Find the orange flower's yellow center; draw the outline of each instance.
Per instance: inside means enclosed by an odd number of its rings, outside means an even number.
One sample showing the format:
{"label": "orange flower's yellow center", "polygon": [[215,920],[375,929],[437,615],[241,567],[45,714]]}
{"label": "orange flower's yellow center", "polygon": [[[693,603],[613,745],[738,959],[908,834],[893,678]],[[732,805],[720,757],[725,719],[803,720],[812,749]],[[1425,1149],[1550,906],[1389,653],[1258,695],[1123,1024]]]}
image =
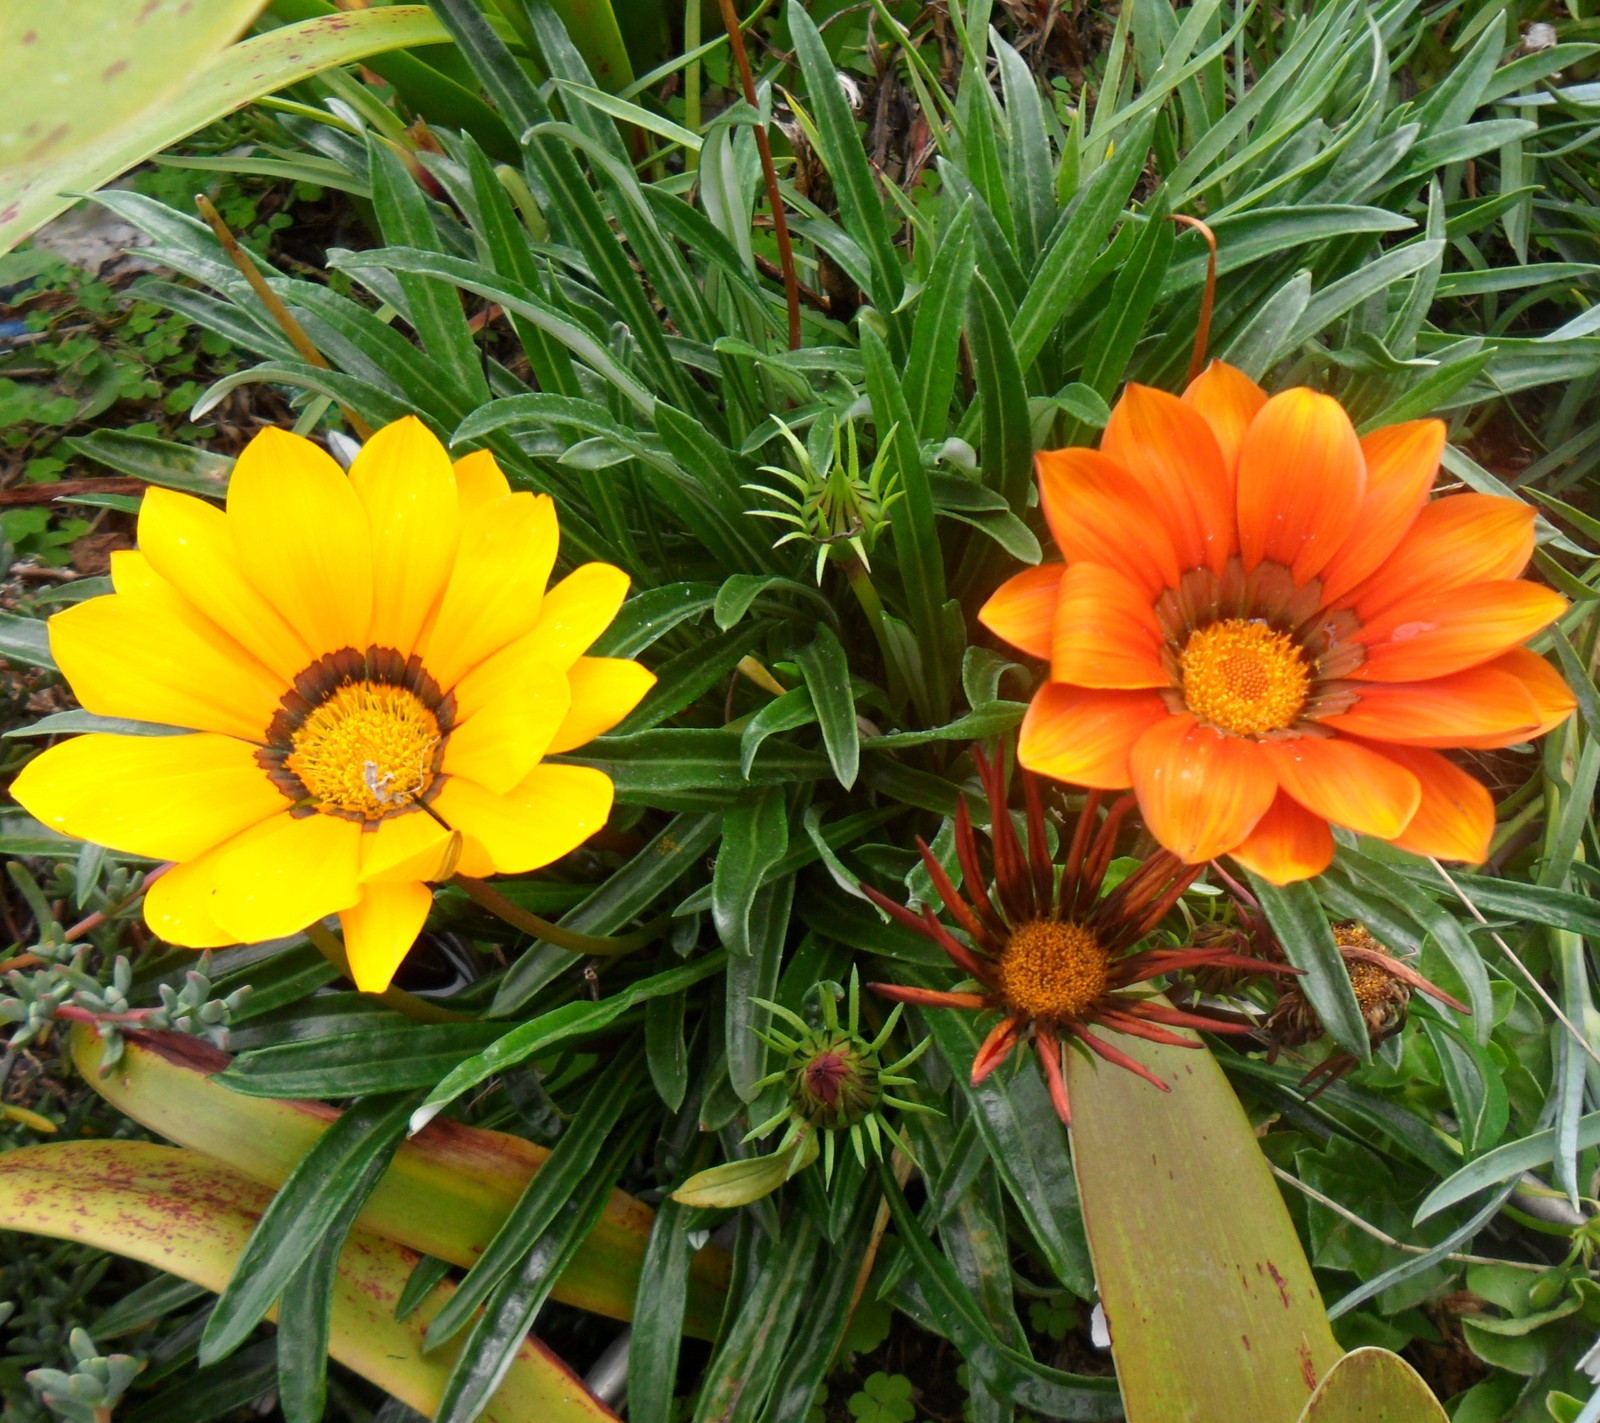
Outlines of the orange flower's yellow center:
{"label": "orange flower's yellow center", "polygon": [[1091,929],[1076,924],[1051,921],[1032,921],[1015,929],[999,963],[999,985],[1008,1006],[1027,1018],[1059,1021],[1078,1017],[1107,992],[1111,959]]}
{"label": "orange flower's yellow center", "polygon": [[410,689],[373,682],[347,682],[314,709],[293,735],[285,767],[295,775],[321,809],[377,820],[414,803],[431,786],[441,731],[435,715]]}
{"label": "orange flower's yellow center", "polygon": [[1292,725],[1306,703],[1311,671],[1300,648],[1287,634],[1275,631],[1263,622],[1229,618],[1192,633],[1180,657],[1183,698],[1193,715],[1224,731],[1243,736],[1282,730]]}

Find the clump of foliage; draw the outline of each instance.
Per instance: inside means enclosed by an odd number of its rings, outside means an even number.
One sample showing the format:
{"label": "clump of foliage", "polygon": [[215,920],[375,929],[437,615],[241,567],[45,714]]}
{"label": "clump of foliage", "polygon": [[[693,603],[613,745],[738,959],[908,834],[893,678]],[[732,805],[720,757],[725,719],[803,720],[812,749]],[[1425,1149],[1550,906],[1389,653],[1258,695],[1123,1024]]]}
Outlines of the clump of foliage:
{"label": "clump of foliage", "polygon": [[[442,122],[414,132],[345,102],[284,112],[280,128],[326,184],[370,202],[372,247],[327,252],[329,278],[265,267],[267,283],[328,363],[307,360],[201,221],[145,192],[102,193],[180,279],[148,283],[145,299],[254,357],[199,397],[197,418],[243,387],[294,391],[303,430],[419,418],[457,453],[489,449],[517,486],[555,497],[565,552],[626,568],[637,590],[595,651],[647,661],[659,685],[620,728],[577,754],[613,777],[619,804],[605,833],[552,869],[496,882],[497,904],[447,885],[394,991],[358,996],[312,939],[218,951],[207,983],[234,1057],[130,1043],[126,1109],[202,1153],[249,1111],[260,1158],[299,1138],[285,1098],[346,1108],[280,1189],[209,1317],[180,1291],[150,1298],[154,1358],[197,1349],[215,1418],[278,1386],[293,1423],[321,1411],[323,1358],[341,1320],[333,1263],[354,1219],[421,1252],[397,1306],[427,1323],[437,1418],[458,1423],[483,1411],[533,1325],[558,1354],[589,1364],[622,1349],[633,1421],[805,1417],[862,1311],[882,1301],[965,1359],[970,1417],[1115,1417],[1119,1401],[1086,1332],[1097,1291],[1065,1131],[1033,1070],[968,1083],[983,1031],[968,1014],[910,1011],[885,1048],[928,1111],[898,1118],[916,1158],[839,1151],[832,1173],[801,1171],[736,1210],[671,1199],[689,1178],[758,1157],[747,1133],[787,1108],[772,1031],[818,1010],[814,987],[861,976],[943,990],[956,981],[939,949],[878,913],[858,888],[936,906],[930,858],[954,870],[960,795],[976,800],[975,743],[1011,736],[1037,675],[979,630],[974,613],[1007,573],[1042,556],[1034,452],[1093,442],[1125,382],[1180,387],[1208,288],[1206,243],[1168,215],[1203,216],[1219,246],[1209,349],[1272,389],[1302,383],[1335,393],[1363,430],[1435,413],[1450,421],[1449,477],[1541,508],[1537,570],[1574,605],[1542,643],[1578,692],[1580,715],[1541,744],[1475,758],[1502,804],[1491,864],[1464,876],[1348,834],[1325,875],[1260,902],[1304,980],[1293,1042],[1211,1042],[1278,1175],[1343,1344],[1403,1349],[1464,1420],[1579,1415],[1599,1307],[1591,1274],[1596,1054],[1591,961],[1597,722],[1592,403],[1600,352],[1588,306],[1600,264],[1586,138],[1594,23],[1551,14],[1556,44],[1509,26],[1503,7],[1335,3],[1292,14],[1211,0],[1180,10],[1156,0],[990,31],[987,5],[764,14],[756,107],[734,96],[738,66],[695,51],[625,96],[606,92],[549,4],[434,0],[460,87],[480,91],[517,145],[505,154]],[[143,935],[126,886],[150,865],[88,851],[12,816],[8,852],[54,861],[98,924],[74,972],[100,972],[133,1013],[178,995],[192,956],[146,947],[120,981],[112,964]],[[1330,923],[1358,923],[1473,1012],[1468,1020],[1418,994],[1370,1028]],[[122,474],[217,493],[221,469],[187,443],[99,434],[80,448]],[[1214,872],[1173,903],[1167,942],[1223,941],[1244,923]],[[483,1153],[441,1186],[405,1129],[439,1117]],[[919,1380],[875,1371],[845,1403],[850,1417],[911,1419]],[[756,132],[771,122],[796,271],[787,281]],[[16,951],[40,957],[61,914],[42,893],[18,914]],[[4,627],[0,650],[48,663],[37,628]],[[657,1207],[648,1227],[613,1220],[613,1186]],[[491,1214],[473,1252],[428,1231]],[[1264,1026],[1277,996],[1252,986],[1241,1010]],[[207,1103],[186,1138],[169,1101]],[[76,1055],[93,1073],[103,1058],[80,1027]],[[707,117],[704,74],[730,90]],[[52,1002],[19,978],[9,1003]],[[336,1374],[353,1410],[374,1398]],[[277,1334],[252,1332],[277,1301]]]}

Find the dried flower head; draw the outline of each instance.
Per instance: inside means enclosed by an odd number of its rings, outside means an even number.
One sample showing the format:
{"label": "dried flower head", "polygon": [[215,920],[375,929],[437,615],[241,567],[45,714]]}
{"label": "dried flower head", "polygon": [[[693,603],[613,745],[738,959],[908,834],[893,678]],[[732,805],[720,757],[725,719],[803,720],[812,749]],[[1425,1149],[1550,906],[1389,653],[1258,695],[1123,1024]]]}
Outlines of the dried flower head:
{"label": "dried flower head", "polygon": [[1070,1109],[1061,1058],[1063,1044],[1074,1040],[1098,1056],[1169,1091],[1166,1084],[1129,1055],[1090,1030],[1097,1028],[1177,1046],[1199,1046],[1173,1028],[1250,1033],[1251,1025],[1204,1010],[1180,1011],[1140,987],[1156,979],[1198,969],[1243,968],[1285,975],[1296,971],[1284,965],[1267,965],[1226,948],[1140,948],[1200,872],[1163,849],[1144,861],[1107,893],[1102,893],[1117,837],[1134,799],[1123,796],[1101,816],[1099,793],[1092,790],[1076,824],[1061,836],[1068,847],[1063,867],[1051,863],[1038,777],[1022,772],[1028,844],[1017,835],[1007,803],[1005,767],[973,750],[991,812],[992,871],[984,871],[966,800],[958,802],[954,837],[966,895],[962,894],[923,840],[917,842],[932,882],[955,927],[947,927],[928,905],[916,913],[869,886],[861,886],[873,901],[898,921],[940,946],[973,981],[972,988],[944,993],[894,984],[873,984],[875,991],[902,1002],[1001,1013],[1001,1021],[988,1033],[971,1068],[974,1085],[989,1075],[1015,1048],[1032,1039],[1058,1116],[1069,1124]]}

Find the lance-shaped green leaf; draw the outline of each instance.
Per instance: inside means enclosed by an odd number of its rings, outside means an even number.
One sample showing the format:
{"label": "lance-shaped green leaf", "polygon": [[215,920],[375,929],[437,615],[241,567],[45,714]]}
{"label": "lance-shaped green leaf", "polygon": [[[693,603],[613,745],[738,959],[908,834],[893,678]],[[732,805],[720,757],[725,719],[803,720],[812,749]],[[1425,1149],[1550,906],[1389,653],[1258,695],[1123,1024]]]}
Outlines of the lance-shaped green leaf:
{"label": "lance-shaped green leaf", "polygon": [[[173,1033],[127,1034],[124,1053],[112,1071],[102,1076],[103,1047],[91,1028],[79,1027],[72,1038],[73,1058],[87,1082],[118,1110],[171,1141],[199,1150],[276,1189],[340,1114],[322,1103],[254,1098],[233,1093],[212,1078],[227,1064],[227,1056],[194,1039]],[[403,1144],[360,1215],[360,1227],[424,1253],[468,1268],[477,1260],[548,1155],[548,1150],[520,1138],[439,1120]],[[553,1296],[569,1304],[617,1319],[629,1319],[653,1215],[648,1207],[621,1192],[614,1192],[606,1211],[555,1288]],[[701,1250],[692,1261],[686,1332],[708,1338],[716,1331],[727,1280],[727,1256],[719,1250]]]}
{"label": "lance-shaped green leaf", "polygon": [[[352,11],[291,24],[222,49],[263,7],[259,0],[211,0],[199,7],[173,0],[152,4],[104,7],[95,0],[63,0],[31,8],[36,18],[22,34],[36,37],[14,53],[0,123],[0,135],[38,133],[31,146],[11,153],[0,138],[0,254],[72,204],[73,195],[93,191],[162,149],[257,98],[297,83],[321,71],[393,49],[440,43],[449,37],[431,11],[420,5],[397,5]],[[47,88],[58,72],[71,75],[72,91],[64,102]],[[107,24],[121,11],[126,23]]]}
{"label": "lance-shaped green leaf", "polygon": [[1297,1418],[1323,1375],[1340,1358],[1312,1272],[1249,1120],[1211,1053],[1118,1036],[1117,1045],[1170,1087],[1164,1093],[1132,1072],[1076,1053],[1068,1054],[1074,1168],[1101,1300],[1109,1323],[1128,1423],[1230,1423]]}
{"label": "lance-shaped green leaf", "polygon": [[[259,1217],[270,1201],[270,1192],[240,1172],[196,1153],[143,1142],[78,1141],[16,1149],[0,1156],[0,1227],[80,1242],[136,1259],[219,1292],[227,1283]],[[415,1410],[431,1416],[440,1401],[456,1349],[422,1353],[426,1323],[450,1295],[446,1285],[403,1322],[395,1318],[397,1302],[418,1257],[392,1241],[357,1228],[341,1254],[333,1286],[329,1353]],[[490,1423],[574,1423],[615,1418],[556,1356],[534,1341],[524,1339],[502,1384],[481,1416]]]}

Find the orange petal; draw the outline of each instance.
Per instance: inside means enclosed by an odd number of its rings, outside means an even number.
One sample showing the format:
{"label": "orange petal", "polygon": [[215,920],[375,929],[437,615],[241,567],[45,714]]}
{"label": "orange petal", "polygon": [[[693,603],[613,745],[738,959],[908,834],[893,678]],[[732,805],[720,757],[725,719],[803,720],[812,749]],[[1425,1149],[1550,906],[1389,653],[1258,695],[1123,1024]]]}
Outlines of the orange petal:
{"label": "orange petal", "polygon": [[1439,420],[1420,420],[1378,429],[1360,440],[1367,471],[1367,489],[1354,534],[1334,555],[1322,574],[1325,600],[1332,603],[1384,564],[1424,506],[1437,474],[1445,442],[1446,426]]}
{"label": "orange petal", "polygon": [[1121,574],[1098,563],[1074,563],[1062,574],[1051,651],[1052,681],[1099,689],[1133,689],[1168,686],[1172,681],[1160,663],[1160,630],[1146,594]]}
{"label": "orange petal", "polygon": [[1334,841],[1327,821],[1307,810],[1281,789],[1271,806],[1247,838],[1230,852],[1232,858],[1268,882],[1281,885],[1314,877],[1328,867],[1334,851]]}
{"label": "orange petal", "polygon": [[1346,598],[1365,622],[1404,602],[1485,581],[1515,579],[1526,565],[1533,551],[1535,515],[1532,508],[1509,498],[1467,492],[1436,500],[1424,507],[1382,567]]}
{"label": "orange petal", "polygon": [[1054,563],[1028,569],[1011,577],[994,592],[978,613],[980,623],[1008,643],[1029,655],[1041,659],[1049,659],[1058,589],[1064,568],[1062,564]]}
{"label": "orange petal", "polygon": [[1414,776],[1370,747],[1345,737],[1324,738],[1304,736],[1287,741],[1259,743],[1265,765],[1276,775],[1280,787],[1314,814],[1354,831],[1390,840],[1403,831],[1418,808],[1421,792]]}
{"label": "orange petal", "polygon": [[1171,716],[1158,695],[1151,691],[1097,691],[1059,683],[1048,683],[1035,694],[1023,721],[1018,742],[1018,759],[1025,768],[1061,781],[1103,789],[1124,789],[1133,783],[1128,757],[1134,743],[1147,729]]}
{"label": "orange petal", "polygon": [[1550,589],[1524,581],[1512,580],[1480,583],[1393,605],[1355,634],[1355,640],[1366,644],[1367,660],[1350,675],[1355,679],[1387,682],[1418,681],[1443,676],[1494,658],[1517,646],[1559,617],[1567,606],[1566,600]]}
{"label": "orange petal", "polygon": [[1495,824],[1494,802],[1486,787],[1436,750],[1388,745],[1373,749],[1415,777],[1422,791],[1418,809],[1403,832],[1391,838],[1398,847],[1420,855],[1479,864],[1488,857]]}
{"label": "orange petal", "polygon": [[1101,441],[1101,452],[1130,472],[1148,501],[1148,507],[1170,532],[1181,568],[1209,566],[1220,575],[1234,547],[1234,481],[1209,424],[1199,411],[1169,393],[1130,382],[1113,410]]}
{"label": "orange petal", "polygon": [[1523,684],[1535,705],[1540,720],[1531,736],[1544,735],[1565,721],[1577,707],[1576,697],[1559,671],[1546,660],[1527,648],[1517,647],[1495,659],[1486,666],[1516,676]]}
{"label": "orange petal", "polygon": [[1278,788],[1259,753],[1261,746],[1199,725],[1191,715],[1170,716],[1144,732],[1129,755],[1134,787],[1148,829],[1163,846],[1188,863],[1198,863],[1231,851],[1245,840],[1272,804]]}
{"label": "orange petal", "polygon": [[1220,361],[1212,361],[1201,375],[1189,384],[1182,397],[1184,403],[1196,409],[1209,425],[1220,450],[1231,488],[1236,480],[1239,452],[1246,431],[1267,401],[1267,394],[1243,372]]}
{"label": "orange petal", "polygon": [[1543,716],[1531,692],[1519,677],[1491,663],[1417,683],[1361,683],[1358,702],[1347,712],[1322,719],[1323,726],[1379,741],[1434,747],[1509,746],[1537,734]]}
{"label": "orange petal", "polygon": [[1299,387],[1270,398],[1247,432],[1240,450],[1237,493],[1240,549],[1247,571],[1265,559],[1289,566],[1297,585],[1318,574],[1355,529],[1367,486],[1361,447],[1349,418],[1336,399]]}
{"label": "orange petal", "polygon": [[1123,572],[1152,595],[1177,584],[1181,572],[1170,534],[1128,470],[1096,451],[1074,448],[1039,452],[1035,458],[1043,509],[1056,545],[1069,563],[1084,561],[1109,565]]}

